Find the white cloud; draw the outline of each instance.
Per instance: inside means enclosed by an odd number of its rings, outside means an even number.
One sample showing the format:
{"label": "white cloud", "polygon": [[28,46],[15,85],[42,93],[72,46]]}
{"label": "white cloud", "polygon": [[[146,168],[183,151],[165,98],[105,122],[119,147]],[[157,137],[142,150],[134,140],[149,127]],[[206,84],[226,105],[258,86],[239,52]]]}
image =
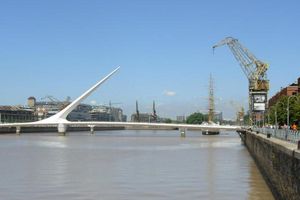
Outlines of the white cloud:
{"label": "white cloud", "polygon": [[175,96],[176,94],[176,92],[172,91],[166,91],[165,90],[164,95],[169,96]]}
{"label": "white cloud", "polygon": [[92,100],[90,103],[90,104],[95,105],[97,104],[96,100]]}

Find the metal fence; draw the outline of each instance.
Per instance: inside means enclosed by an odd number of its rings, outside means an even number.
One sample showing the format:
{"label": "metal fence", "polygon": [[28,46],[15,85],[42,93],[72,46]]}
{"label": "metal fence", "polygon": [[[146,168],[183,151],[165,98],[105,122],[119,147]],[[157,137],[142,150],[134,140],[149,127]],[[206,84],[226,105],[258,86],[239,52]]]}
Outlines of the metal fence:
{"label": "metal fence", "polygon": [[283,129],[269,128],[253,128],[254,131],[258,131],[263,134],[268,135],[266,134],[271,134],[271,136],[279,139],[291,142],[297,144],[300,139],[300,131],[295,131],[287,129]]}

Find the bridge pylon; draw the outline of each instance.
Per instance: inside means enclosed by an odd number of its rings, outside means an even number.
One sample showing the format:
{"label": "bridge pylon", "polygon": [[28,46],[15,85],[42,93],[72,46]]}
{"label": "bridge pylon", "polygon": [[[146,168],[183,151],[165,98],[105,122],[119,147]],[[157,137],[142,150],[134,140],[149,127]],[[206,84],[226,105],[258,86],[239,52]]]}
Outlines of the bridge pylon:
{"label": "bridge pylon", "polygon": [[95,125],[87,125],[90,127],[90,131],[91,135],[94,135],[95,130],[94,132]]}
{"label": "bridge pylon", "polygon": [[58,130],[59,135],[61,135],[65,136],[67,131],[67,125],[63,123],[59,123],[57,128]]}
{"label": "bridge pylon", "polygon": [[16,126],[16,134],[19,135],[21,134],[21,126]]}
{"label": "bridge pylon", "polygon": [[179,128],[181,138],[182,137],[186,137],[186,133],[187,129],[185,128]]}

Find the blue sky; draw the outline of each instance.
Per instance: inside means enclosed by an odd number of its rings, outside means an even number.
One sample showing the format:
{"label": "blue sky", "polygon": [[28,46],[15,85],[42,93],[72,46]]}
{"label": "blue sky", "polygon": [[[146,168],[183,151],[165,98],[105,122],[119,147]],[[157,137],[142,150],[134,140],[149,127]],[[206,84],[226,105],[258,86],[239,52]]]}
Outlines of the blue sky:
{"label": "blue sky", "polygon": [[224,112],[225,118],[234,118],[237,105],[247,105],[248,81],[227,47],[218,48],[213,55],[211,47],[225,37],[232,36],[236,38],[261,60],[271,64],[268,74],[271,84],[270,95],[274,94],[282,87],[294,82],[300,75],[299,56],[300,48],[299,35],[300,1],[263,1],[229,0],[225,1],[173,0],[131,0],[65,1],[61,0],[41,1],[18,1],[0,1],[0,67],[1,71],[0,88],[1,92],[0,105],[25,104],[27,97],[34,96],[38,99],[50,94],[62,100],[69,96],[75,98],[101,78],[118,66],[122,69],[85,102],[97,101],[97,103],[120,102],[127,115],[135,111],[135,100],[139,101],[141,112],[150,112],[152,101],[156,99],[158,114],[173,117],[207,109],[208,83],[209,75],[211,72],[215,80],[216,108]]}

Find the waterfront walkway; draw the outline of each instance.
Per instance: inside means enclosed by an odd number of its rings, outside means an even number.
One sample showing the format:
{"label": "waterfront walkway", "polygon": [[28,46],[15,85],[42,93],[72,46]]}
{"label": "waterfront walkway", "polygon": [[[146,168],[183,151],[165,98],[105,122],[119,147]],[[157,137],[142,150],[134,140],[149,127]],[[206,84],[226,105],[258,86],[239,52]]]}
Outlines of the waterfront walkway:
{"label": "waterfront walkway", "polygon": [[253,128],[254,131],[267,135],[269,134],[272,138],[273,137],[290,142],[297,144],[299,143],[300,139],[300,131],[295,131],[287,129],[283,129],[269,128]]}

